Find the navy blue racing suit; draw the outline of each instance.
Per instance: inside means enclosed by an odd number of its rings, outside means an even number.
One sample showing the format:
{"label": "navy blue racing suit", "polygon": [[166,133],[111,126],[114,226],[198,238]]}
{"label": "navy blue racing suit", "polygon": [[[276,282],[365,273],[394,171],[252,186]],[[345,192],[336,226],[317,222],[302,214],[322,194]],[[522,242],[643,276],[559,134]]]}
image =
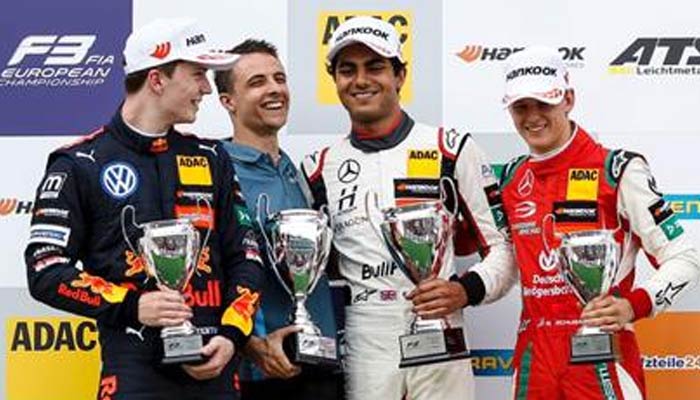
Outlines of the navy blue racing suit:
{"label": "navy blue racing suit", "polygon": [[[177,366],[160,366],[163,347],[159,328],[142,327],[138,319],[138,301],[145,291],[156,290],[155,279],[147,277],[144,260],[127,245],[121,227],[122,210],[128,205],[134,206],[136,223],[192,216],[202,241],[209,226],[213,229],[208,241],[202,245],[202,254],[184,295],[194,314],[191,321],[207,342],[214,334],[230,338],[237,350],[243,347],[252,331],[254,314],[258,305],[263,277],[259,253],[247,208],[239,190],[229,156],[218,142],[205,140],[170,129],[164,137],[149,137],[135,132],[126,125],[118,111],[109,124],[74,144],[59,149],[50,154],[45,175],[37,191],[29,241],[25,254],[30,294],[36,299],[58,309],[95,319],[98,325],[102,356],[101,384],[98,393],[100,399],[133,399],[207,397],[222,395],[229,399],[238,397],[232,361],[215,380],[196,381]],[[131,242],[136,244],[142,233],[127,217],[126,232]]]}

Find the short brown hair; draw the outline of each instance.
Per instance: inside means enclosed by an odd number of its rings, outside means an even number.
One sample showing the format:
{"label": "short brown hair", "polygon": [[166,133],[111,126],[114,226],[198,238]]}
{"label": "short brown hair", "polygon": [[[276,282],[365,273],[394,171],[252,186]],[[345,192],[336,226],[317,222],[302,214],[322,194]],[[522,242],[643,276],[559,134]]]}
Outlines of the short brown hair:
{"label": "short brown hair", "polygon": [[172,76],[177,65],[180,61],[176,60],[165,64],[132,73],[126,76],[124,82],[125,89],[127,94],[133,94],[139,91],[144,86],[149,71],[155,68],[161,71],[165,75],[170,78]]}
{"label": "short brown hair", "polygon": [[[267,54],[277,59],[279,58],[276,46],[264,40],[254,39],[247,39],[231,49],[226,51],[225,53],[241,55],[259,53]],[[229,68],[231,69],[216,71],[214,79],[217,90],[219,94],[223,93],[227,93],[233,84],[233,79],[231,72],[234,67]]]}

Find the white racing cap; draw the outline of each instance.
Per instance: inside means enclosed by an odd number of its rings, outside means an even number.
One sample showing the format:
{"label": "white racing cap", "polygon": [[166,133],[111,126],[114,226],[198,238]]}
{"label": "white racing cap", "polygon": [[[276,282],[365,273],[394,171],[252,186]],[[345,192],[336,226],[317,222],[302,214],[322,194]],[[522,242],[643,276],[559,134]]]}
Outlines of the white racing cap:
{"label": "white racing cap", "polygon": [[192,62],[210,69],[229,69],[239,56],[218,51],[210,47],[207,42],[207,34],[193,18],[171,18],[169,19],[157,19],[133,31],[127,39],[123,53],[125,61],[125,74],[129,74],[148,69],[179,60]]}
{"label": "white racing cap", "polygon": [[566,90],[570,88],[568,71],[559,53],[554,49],[542,46],[531,46],[508,57],[505,73],[505,93],[502,100],[504,107],[508,107],[518,100],[525,98],[532,98],[552,105],[560,103],[563,99]]}
{"label": "white racing cap", "polygon": [[402,64],[404,61],[402,56],[400,39],[397,31],[392,25],[377,18],[366,16],[359,16],[350,19],[342,23],[334,32],[329,42],[329,48],[326,60],[330,65],[335,56],[344,48],[352,44],[359,43],[364,44],[378,54],[386,58],[392,58],[397,57]]}

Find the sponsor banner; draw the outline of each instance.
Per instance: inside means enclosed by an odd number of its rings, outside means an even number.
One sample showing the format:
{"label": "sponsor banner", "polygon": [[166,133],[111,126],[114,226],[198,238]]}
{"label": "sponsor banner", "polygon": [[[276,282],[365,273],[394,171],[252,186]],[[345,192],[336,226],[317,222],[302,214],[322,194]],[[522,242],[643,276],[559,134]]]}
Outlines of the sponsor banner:
{"label": "sponsor banner", "polygon": [[45,1],[29,0],[22,2],[14,2],[0,13],[0,24],[3,28],[3,39],[0,43],[0,102],[4,108],[3,117],[0,121],[0,135],[72,135],[87,132],[106,121],[118,105],[123,92],[123,76],[121,50],[131,27],[132,14],[130,1],[111,3],[107,5],[86,0],[73,0],[61,2],[60,6],[50,6]]}
{"label": "sponsor banner", "polygon": [[690,394],[700,392],[700,339],[695,333],[700,325],[700,312],[667,312],[653,319],[644,319],[635,324],[635,328],[643,359],[648,399],[653,400],[660,399],[691,398]]}
{"label": "sponsor banner", "polygon": [[678,219],[683,219],[696,220],[700,219],[700,194],[669,194],[664,196],[665,200],[669,203],[671,208]]}
{"label": "sponsor banner", "polygon": [[472,368],[475,376],[480,377],[488,377],[501,376],[508,377],[512,376],[513,370],[513,359],[514,351],[511,349],[476,349],[471,351],[471,356]]}
{"label": "sponsor banner", "polygon": [[[569,4],[565,9],[556,1],[547,1],[537,7],[514,7],[506,0],[495,0],[476,6],[472,3],[447,0],[445,4],[443,53],[445,106],[444,123],[448,126],[469,126],[473,132],[510,133],[513,129],[508,112],[503,110],[501,101],[504,89],[504,66],[510,56],[525,47],[539,44],[558,49],[570,72],[570,81],[576,90],[576,103],[571,115],[575,119],[585,116],[580,122],[598,132],[614,132],[635,136],[667,134],[677,131],[688,131],[696,125],[693,116],[700,98],[697,92],[690,90],[700,74],[700,32],[692,12],[696,5],[688,0],[675,2],[673,7],[653,8],[629,18],[629,10],[637,6],[629,0],[607,5],[605,13],[598,13],[585,3]],[[533,23],[514,36],[524,20],[541,21],[542,12],[557,16],[546,23]],[[598,29],[590,29],[590,20],[595,20]],[[465,16],[476,16],[469,23],[465,23]],[[626,21],[621,29],[620,21]]]}
{"label": "sponsor banner", "polygon": [[97,329],[94,321],[76,317],[41,317],[37,318],[17,317],[10,317],[5,320],[6,344],[5,352],[6,374],[6,395],[8,400],[39,399],[51,400],[68,399],[82,399],[95,398],[100,368],[100,352]]}

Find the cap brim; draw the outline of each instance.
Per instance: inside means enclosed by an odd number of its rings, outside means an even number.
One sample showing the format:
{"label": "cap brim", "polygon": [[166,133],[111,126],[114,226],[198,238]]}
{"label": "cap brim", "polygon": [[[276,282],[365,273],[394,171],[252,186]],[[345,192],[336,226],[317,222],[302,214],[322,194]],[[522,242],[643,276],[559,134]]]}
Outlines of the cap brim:
{"label": "cap brim", "polygon": [[559,95],[553,96],[546,92],[534,92],[522,93],[514,95],[505,95],[502,101],[504,108],[508,108],[511,105],[519,100],[529,98],[534,99],[547,104],[554,105],[561,103],[564,97],[565,91],[564,89],[557,89],[561,91]]}
{"label": "cap brim", "polygon": [[240,55],[214,51],[203,53],[198,53],[184,56],[179,59],[201,65],[208,69],[217,70],[223,70],[230,69],[235,63]]}
{"label": "cap brim", "polygon": [[361,44],[366,46],[376,53],[383,57],[388,58],[393,58],[395,57],[399,59],[399,61],[404,62],[400,54],[395,54],[385,48],[378,46],[373,43],[361,40],[355,39],[349,39],[344,41],[329,51],[326,58],[326,62],[330,65],[335,57],[340,51],[349,46],[355,44]]}

